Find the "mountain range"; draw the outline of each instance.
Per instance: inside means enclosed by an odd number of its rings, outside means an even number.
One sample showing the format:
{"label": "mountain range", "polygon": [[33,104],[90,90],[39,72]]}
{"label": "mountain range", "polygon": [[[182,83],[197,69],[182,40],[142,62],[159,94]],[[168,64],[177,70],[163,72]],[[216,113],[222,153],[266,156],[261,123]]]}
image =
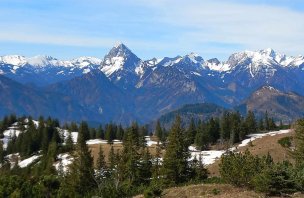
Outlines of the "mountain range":
{"label": "mountain range", "polygon": [[[105,123],[110,121],[127,124],[134,120],[143,123],[149,122],[164,114],[181,107],[186,104],[211,103],[227,108],[237,107],[241,109],[254,110],[250,107],[264,108],[262,105],[252,105],[265,99],[274,100],[262,94],[257,98],[252,95],[266,86],[277,90],[284,95],[285,99],[278,99],[280,105],[288,109],[286,105],[302,105],[296,100],[301,100],[304,93],[304,56],[295,57],[283,55],[271,49],[255,51],[246,51],[232,54],[227,61],[222,62],[215,58],[207,60],[196,54],[192,53],[182,56],[158,58],[153,58],[149,60],[143,60],[138,57],[123,43],[115,45],[102,59],[91,57],[82,57],[68,61],[64,61],[48,56],[37,56],[30,58],[17,55],[0,56],[0,95],[1,101],[0,116],[10,113],[52,116],[64,121],[74,121],[85,120],[93,122]],[[286,116],[278,116],[287,120],[294,119],[302,115],[301,113],[290,114],[286,111],[279,111]],[[276,112],[274,109],[278,106],[273,106],[271,111]],[[288,98],[295,98],[293,101]],[[300,97],[295,97],[291,93]]]}

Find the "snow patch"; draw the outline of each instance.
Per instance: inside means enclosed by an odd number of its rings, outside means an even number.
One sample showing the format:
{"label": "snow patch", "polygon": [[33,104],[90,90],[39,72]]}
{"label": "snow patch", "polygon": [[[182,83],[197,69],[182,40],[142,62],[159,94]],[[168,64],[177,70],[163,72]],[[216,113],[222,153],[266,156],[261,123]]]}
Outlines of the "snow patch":
{"label": "snow patch", "polygon": [[34,155],[30,157],[19,162],[18,165],[19,167],[24,168],[30,165],[31,164],[37,159],[41,157],[41,155]]}
{"label": "snow patch", "polygon": [[[200,151],[195,148],[196,147],[190,146],[189,145],[189,149],[191,156],[192,157],[188,160],[193,160],[195,157],[198,161],[200,155],[203,163],[203,164],[208,165],[212,164],[223,155],[226,151],[224,150],[216,150]],[[276,135],[289,133],[292,130],[287,129],[287,130],[274,131],[266,133],[252,134],[248,135],[249,138],[243,140],[237,147],[233,147],[228,150],[230,151],[235,151],[237,148],[246,146],[251,142],[257,139],[267,136],[274,136]]]}
{"label": "snow patch", "polygon": [[59,171],[61,167],[60,167],[62,164],[62,168],[64,172],[67,172],[68,168],[69,165],[73,163],[74,158],[67,153],[63,153],[65,154],[61,154],[57,155],[58,162],[57,160],[56,164],[55,162],[54,165],[57,171]]}

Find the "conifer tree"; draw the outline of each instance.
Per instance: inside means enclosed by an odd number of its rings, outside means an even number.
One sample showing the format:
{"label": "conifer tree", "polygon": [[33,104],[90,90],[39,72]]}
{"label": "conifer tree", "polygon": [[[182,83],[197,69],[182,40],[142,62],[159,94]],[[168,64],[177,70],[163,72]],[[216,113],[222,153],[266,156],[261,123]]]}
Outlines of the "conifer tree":
{"label": "conifer tree", "polygon": [[79,141],[86,141],[90,139],[90,134],[88,124],[86,122],[82,121],[79,127],[79,134],[81,134],[81,136],[78,135],[78,139],[77,142],[80,143]]}
{"label": "conifer tree", "polygon": [[97,127],[97,133],[96,131],[97,135],[97,138],[104,139],[105,138],[104,135],[104,131],[102,127],[102,125],[99,125],[98,129]]}
{"label": "conifer tree", "polygon": [[163,133],[161,125],[159,119],[156,124],[155,133],[155,134],[159,139],[161,141],[163,137]]}
{"label": "conifer tree", "polygon": [[53,165],[56,159],[57,153],[57,144],[55,140],[53,140],[49,145],[47,155],[43,156],[44,160],[43,159],[44,163],[41,163],[45,166],[43,168],[45,174],[51,174],[55,173],[55,169]]}
{"label": "conifer tree", "polygon": [[0,164],[3,164],[4,162],[5,152],[3,148],[3,142],[4,141],[0,140]]}
{"label": "conifer tree", "polygon": [[90,192],[90,191],[96,187],[95,177],[94,179],[93,159],[91,153],[86,143],[86,141],[88,137],[89,131],[86,123],[82,122],[80,126],[80,128],[78,136],[76,148],[76,152],[74,158],[75,158],[71,166],[71,170],[69,175],[68,176],[70,180],[70,184],[72,187],[78,194],[83,196]]}
{"label": "conifer tree", "polygon": [[105,138],[110,144],[113,143],[114,137],[114,133],[113,124],[111,123],[107,125],[106,124]]}
{"label": "conifer tree", "polygon": [[111,171],[115,168],[116,162],[114,150],[114,148],[115,147],[111,146],[108,156],[110,156],[108,158],[109,162],[109,166]]}
{"label": "conifer tree", "polygon": [[221,140],[224,141],[229,139],[230,138],[231,126],[230,117],[230,113],[228,112],[224,112],[221,118]]}
{"label": "conifer tree", "polygon": [[252,111],[248,111],[248,113],[246,117],[245,122],[247,126],[248,132],[248,134],[252,134],[257,132],[257,125],[254,113]]}
{"label": "conifer tree", "polygon": [[296,122],[294,127],[295,131],[295,149],[291,152],[293,157],[295,160],[297,165],[304,165],[304,119],[301,119]]}
{"label": "conifer tree", "polygon": [[123,125],[119,125],[117,128],[116,134],[116,138],[119,140],[122,140],[124,136],[124,130],[122,126]]}
{"label": "conifer tree", "polygon": [[177,116],[174,123],[173,124],[168,137],[168,143],[165,155],[163,160],[163,164],[162,171],[164,178],[165,182],[169,184],[181,183],[191,178],[187,177],[189,176],[189,169],[188,164],[189,154],[188,150],[187,145],[185,142],[184,135],[184,131],[181,125],[181,117]]}
{"label": "conifer tree", "polygon": [[140,145],[137,122],[132,124],[132,125],[127,131],[125,139],[123,143],[124,147],[123,146],[122,157],[122,161],[125,163],[123,169],[122,173],[124,176],[124,180],[126,180],[129,185],[134,184],[138,182],[139,176],[139,171],[138,171],[140,155],[139,154]]}
{"label": "conifer tree", "polygon": [[68,135],[66,139],[66,147],[67,151],[72,151],[74,148],[74,144],[71,132],[68,132]]}
{"label": "conifer tree", "polygon": [[143,184],[148,184],[152,175],[152,157],[150,153],[148,148],[146,148],[142,150],[143,154],[142,152],[141,159],[139,165],[139,182]]}
{"label": "conifer tree", "polygon": [[268,131],[270,130],[269,121],[268,111],[266,111],[265,114],[264,123],[265,121],[265,130]]}
{"label": "conifer tree", "polygon": [[187,130],[187,141],[189,146],[194,143],[195,138],[196,134],[196,127],[195,125],[194,120],[195,119],[191,118],[189,126]]}
{"label": "conifer tree", "polygon": [[210,140],[212,143],[216,143],[216,142],[220,137],[220,129],[219,120],[217,119],[211,118],[209,121],[209,128]]}
{"label": "conifer tree", "polygon": [[258,128],[260,132],[261,131],[265,130],[264,123],[263,119],[260,119],[258,124]]}
{"label": "conifer tree", "polygon": [[99,147],[99,151],[97,161],[96,167],[98,171],[99,170],[100,172],[100,170],[103,171],[106,169],[106,165],[104,152],[101,145]]}
{"label": "conifer tree", "polygon": [[94,128],[90,128],[89,133],[90,131],[90,139],[96,139],[97,138],[96,135],[96,129]]}

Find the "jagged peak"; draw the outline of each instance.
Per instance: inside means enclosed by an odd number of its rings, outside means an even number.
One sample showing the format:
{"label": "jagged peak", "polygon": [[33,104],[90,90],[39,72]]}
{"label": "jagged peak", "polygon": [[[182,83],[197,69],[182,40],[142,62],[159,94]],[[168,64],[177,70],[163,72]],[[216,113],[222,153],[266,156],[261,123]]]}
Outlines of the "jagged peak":
{"label": "jagged peak", "polygon": [[114,48],[118,48],[122,46],[125,46],[121,41],[117,41],[114,46]]}
{"label": "jagged peak", "polygon": [[117,42],[114,46],[105,57],[104,59],[116,57],[124,57],[122,58],[132,57],[136,59],[139,59],[126,45],[120,42],[118,44]]}

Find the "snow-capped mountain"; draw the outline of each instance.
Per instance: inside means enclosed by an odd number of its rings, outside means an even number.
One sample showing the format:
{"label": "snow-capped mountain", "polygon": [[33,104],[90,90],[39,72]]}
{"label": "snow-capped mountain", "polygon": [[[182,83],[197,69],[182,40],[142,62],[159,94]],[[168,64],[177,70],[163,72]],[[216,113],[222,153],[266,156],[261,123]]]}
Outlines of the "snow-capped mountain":
{"label": "snow-capped mountain", "polygon": [[80,76],[93,70],[97,70],[101,63],[101,60],[96,58],[90,57],[82,57],[69,61],[65,61],[59,60],[50,56],[43,56],[41,55],[27,58],[27,57],[16,55],[9,56],[0,56],[0,74],[4,75],[24,84],[33,84],[37,86],[42,86],[64,80],[68,80],[77,76]]}
{"label": "snow-capped mountain", "polygon": [[240,104],[255,91],[264,86],[272,86],[283,92],[295,92],[304,96],[304,56],[295,57],[282,54],[270,49],[255,51],[245,51],[232,54],[227,61],[220,61],[215,58],[207,60],[195,53],[190,53],[182,56],[158,58],[154,58],[147,60],[142,60],[138,57],[124,44],[118,43],[105,55],[103,60],[92,57],[82,57],[68,61],[64,61],[48,56],[37,56],[29,58],[17,55],[0,57],[0,74],[29,87],[33,85],[42,87],[41,91],[46,91],[50,94],[49,98],[57,98],[52,96],[58,94],[63,98],[69,98],[72,104],[80,106],[78,118],[85,118],[88,113],[95,116],[97,120],[106,121],[112,120],[117,122],[126,123],[132,119],[136,119],[141,122],[147,122],[167,112],[187,104],[210,102],[229,108]]}
{"label": "snow-capped mountain", "polygon": [[138,75],[136,73],[136,68],[142,61],[127,47],[123,44],[122,43],[118,43],[118,44],[114,46],[104,58],[104,59],[101,65],[101,71],[115,84],[124,89],[133,89],[138,79]]}

